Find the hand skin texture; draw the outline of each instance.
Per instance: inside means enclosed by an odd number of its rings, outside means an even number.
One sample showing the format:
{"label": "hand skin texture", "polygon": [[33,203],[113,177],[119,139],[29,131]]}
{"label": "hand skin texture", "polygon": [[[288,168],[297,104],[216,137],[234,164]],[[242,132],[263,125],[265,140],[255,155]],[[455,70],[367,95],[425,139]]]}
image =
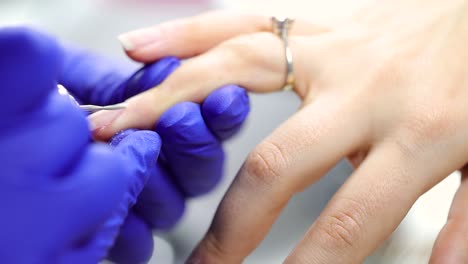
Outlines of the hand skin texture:
{"label": "hand skin texture", "polygon": [[56,83],[63,84],[81,103],[105,105],[120,102],[159,83],[181,64],[175,57],[164,58],[137,71],[131,66],[113,61],[65,43],[58,43],[54,38],[27,28],[2,28],[0,32],[0,45],[5,52],[0,63],[1,91],[4,101],[0,161],[3,169],[0,179],[1,197],[5,204],[3,208],[0,262],[5,263],[96,263],[105,256],[118,263],[142,263],[148,261],[153,251],[152,230],[168,230],[179,220],[184,211],[186,199],[206,193],[218,183],[222,175],[224,157],[221,143],[239,130],[249,111],[248,98],[244,89],[231,85],[216,90],[200,105],[188,102],[170,108],[153,128],[158,132],[150,131],[125,130],[113,136],[109,143],[111,147],[91,142],[85,115],[56,93]]}
{"label": "hand skin texture", "polygon": [[[348,158],[357,169],[335,195],[286,259],[285,263],[362,263],[396,228],[418,197],[454,171],[463,168],[468,160],[468,74],[468,2],[464,0],[445,1],[398,0],[394,1],[375,1],[343,24],[330,27],[296,21],[290,36],[296,79],[295,91],[302,100],[302,107],[251,152],[221,203],[209,231],[192,254],[189,263],[239,263],[257,247],[291,197],[317,181],[342,158]],[[254,92],[272,92],[280,90],[285,80],[285,55],[282,41],[272,33],[269,17],[217,12],[166,23],[124,34],[119,37],[133,60],[149,62],[168,55],[191,58],[158,87],[127,100],[129,107],[98,133],[100,137],[107,138],[116,131],[130,127],[147,128],[170,106],[181,101],[201,102],[214,88],[232,82]],[[467,169],[462,169],[462,182],[453,202],[447,222],[434,246],[430,263],[468,263],[468,210],[464,209],[468,201]],[[100,113],[90,118],[99,128],[107,113]]]}

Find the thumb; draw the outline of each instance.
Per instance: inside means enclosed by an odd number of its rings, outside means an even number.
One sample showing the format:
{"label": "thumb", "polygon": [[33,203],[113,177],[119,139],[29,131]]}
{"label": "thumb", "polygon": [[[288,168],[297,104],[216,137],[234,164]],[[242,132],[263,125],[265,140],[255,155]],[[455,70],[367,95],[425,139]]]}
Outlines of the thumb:
{"label": "thumb", "polygon": [[[89,141],[88,125],[82,112],[70,104],[68,100],[57,93],[57,85],[56,81],[61,67],[62,53],[55,39],[39,32],[25,27],[9,27],[0,29],[0,96],[2,103],[0,110],[0,146],[0,164],[9,164],[2,169],[3,176],[22,175],[27,170],[36,172],[34,179],[48,179],[50,175],[57,176],[62,175],[71,165],[76,163],[76,157],[80,155]],[[25,152],[27,157],[40,157],[40,159],[24,158]]]}
{"label": "thumb", "polygon": [[124,190],[124,194],[117,208],[114,212],[112,216],[107,219],[96,235],[96,244],[104,244],[105,247],[110,248],[115,240],[121,228],[129,215],[129,210],[136,202],[136,200],[148,179],[149,175],[146,169],[152,161],[155,163],[159,153],[161,142],[158,135],[154,132],[150,131],[145,131],[125,130],[113,137],[110,144],[114,147],[114,152],[120,155],[127,171],[128,176]]}
{"label": "thumb", "polygon": [[38,107],[43,104],[47,97],[57,84],[56,82],[61,65],[62,55],[55,39],[49,36],[25,27],[7,27],[0,29],[0,49],[2,58],[0,61],[0,96],[3,106],[0,110],[0,116],[8,117],[12,114],[28,112]]}
{"label": "thumb", "polygon": [[123,207],[128,208],[134,205],[138,196],[142,190],[149,177],[148,169],[156,164],[159,154],[161,146],[161,141],[159,135],[152,131],[144,131],[126,130],[115,135],[111,141],[111,146],[114,146],[116,152],[122,155],[125,160],[125,164],[131,171],[131,177],[128,182],[127,197],[124,202]]}

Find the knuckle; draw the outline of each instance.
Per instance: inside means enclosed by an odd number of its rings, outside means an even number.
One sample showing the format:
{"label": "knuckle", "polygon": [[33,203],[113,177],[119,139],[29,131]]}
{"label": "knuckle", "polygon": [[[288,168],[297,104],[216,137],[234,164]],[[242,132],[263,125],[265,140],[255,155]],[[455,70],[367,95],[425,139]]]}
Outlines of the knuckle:
{"label": "knuckle", "polygon": [[199,247],[196,251],[197,254],[195,258],[200,260],[204,263],[221,263],[226,259],[229,254],[225,249],[224,245],[218,238],[214,232],[208,232]]}
{"label": "knuckle", "polygon": [[[435,143],[443,141],[449,135],[456,133],[456,125],[457,123],[454,119],[454,115],[449,114],[446,108],[440,107],[422,107],[419,109],[402,123],[402,129],[398,140],[396,140],[398,144],[403,150],[411,152],[419,151],[424,146],[430,146]],[[406,140],[402,139],[406,138]]]}
{"label": "knuckle", "polygon": [[244,35],[237,37],[231,39],[225,42],[221,45],[230,55],[238,60],[241,65],[268,65],[271,63],[267,63],[272,59],[271,54],[263,52],[259,52],[259,48],[267,43],[270,43],[272,38],[277,37],[272,34],[263,32],[264,33],[257,33]]}
{"label": "knuckle", "polygon": [[279,177],[281,173],[281,169],[285,166],[286,162],[286,157],[285,152],[280,145],[271,141],[265,141],[250,153],[248,159],[244,165],[244,169],[245,169],[250,178],[268,185],[270,185]]}
{"label": "knuckle", "polygon": [[375,54],[371,57],[375,63],[375,67],[373,67],[370,71],[368,75],[371,76],[369,81],[369,85],[364,87],[371,87],[371,91],[365,91],[370,92],[375,96],[388,95],[388,90],[392,91],[393,87],[398,86],[405,82],[406,74],[405,69],[405,65],[398,56],[394,55],[386,55]]}
{"label": "knuckle", "polygon": [[317,222],[319,233],[328,247],[336,249],[352,248],[356,246],[361,239],[362,235],[362,222],[364,210],[363,205],[355,201],[348,199],[341,199],[344,201],[339,209],[325,216]]}

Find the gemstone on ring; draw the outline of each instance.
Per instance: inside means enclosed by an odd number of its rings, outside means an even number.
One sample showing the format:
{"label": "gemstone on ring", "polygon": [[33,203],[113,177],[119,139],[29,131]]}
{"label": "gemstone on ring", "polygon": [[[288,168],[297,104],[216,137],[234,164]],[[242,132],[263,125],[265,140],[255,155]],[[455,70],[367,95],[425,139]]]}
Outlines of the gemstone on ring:
{"label": "gemstone on ring", "polygon": [[292,52],[289,46],[289,42],[288,38],[289,32],[295,20],[288,18],[282,18],[272,17],[273,34],[277,35],[283,42],[285,47],[286,67],[287,70],[286,75],[285,86],[281,89],[284,91],[293,90],[295,82],[295,78],[293,70],[293,59]]}

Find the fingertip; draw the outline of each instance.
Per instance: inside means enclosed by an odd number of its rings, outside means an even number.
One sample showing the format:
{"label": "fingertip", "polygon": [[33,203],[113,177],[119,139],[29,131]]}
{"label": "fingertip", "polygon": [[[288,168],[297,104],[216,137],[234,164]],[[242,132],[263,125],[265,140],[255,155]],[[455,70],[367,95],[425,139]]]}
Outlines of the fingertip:
{"label": "fingertip", "polygon": [[[123,155],[127,162],[127,166],[133,170],[132,175],[138,175],[141,184],[146,183],[149,176],[148,170],[153,167],[154,167],[158,158],[161,146],[161,140],[159,136],[156,132],[147,130],[142,130],[134,132],[122,139],[120,143],[116,146],[114,151]],[[141,189],[135,194],[138,195]]]}
{"label": "fingertip", "polygon": [[[146,160],[154,160],[158,157],[161,144],[161,139],[157,133],[153,131],[145,130],[140,130],[130,129],[121,132],[117,134],[115,140],[114,144],[117,143],[115,147],[115,151],[128,155],[142,157]],[[120,140],[120,142],[116,141]]]}
{"label": "fingertip", "polygon": [[159,161],[153,168],[149,168],[148,173],[151,175],[139,197],[137,204],[135,206],[135,212],[145,220],[149,224],[152,229],[163,230],[167,230],[173,227],[181,218],[185,209],[185,199],[178,187],[176,187],[171,176],[166,169]]}
{"label": "fingertip", "polygon": [[151,227],[152,229],[159,230],[169,230],[175,226],[179,221],[182,217],[185,210],[185,204],[184,200],[182,196],[177,197],[171,201],[166,200],[165,202],[161,201],[157,204],[152,203],[148,201],[141,202],[136,204],[135,210],[141,215],[142,215]]}
{"label": "fingertip", "polygon": [[151,129],[153,125],[158,118],[158,116],[152,108],[148,100],[151,101],[153,97],[137,96],[130,99],[131,101],[127,101],[125,109],[116,110],[100,111],[89,116],[88,118],[93,136],[97,140],[107,141],[115,134],[123,130],[132,128],[135,129]]}
{"label": "fingertip", "polygon": [[113,246],[109,252],[109,260],[122,264],[131,263],[146,263],[150,260],[153,253],[154,244],[152,232],[148,225],[143,220],[139,218],[132,212],[130,212],[123,225],[120,230],[120,232]]}
{"label": "fingertip", "polygon": [[161,31],[157,25],[153,27],[148,27],[139,29],[121,34],[117,38],[121,44],[122,47],[128,56],[132,59],[136,61],[143,62],[152,62],[157,59],[170,54],[165,54],[165,47],[167,44],[168,39],[163,37]]}
{"label": "fingertip", "polygon": [[237,106],[243,107],[248,106],[249,101],[246,90],[236,85],[226,85],[217,89],[207,96],[204,102],[204,108],[209,109],[214,113],[221,114],[225,112],[233,103],[238,104]]}
{"label": "fingertip", "polygon": [[180,60],[175,57],[169,56],[147,65],[143,67],[131,76],[126,84],[125,95],[124,94],[125,100],[129,98],[145,91],[160,84],[175,70],[180,66]]}
{"label": "fingertip", "polygon": [[[160,131],[166,135],[173,132],[177,132],[178,129],[182,127],[190,126],[197,123],[201,118],[196,118],[196,113],[201,111],[199,105],[191,102],[183,102],[177,104],[170,108],[164,113],[161,116],[156,126],[156,130]],[[165,133],[170,129],[169,133]]]}
{"label": "fingertip", "polygon": [[137,131],[126,137],[115,147],[114,151],[122,156],[126,168],[130,173],[128,179],[128,181],[125,202],[128,202],[128,206],[133,206],[136,202],[139,196],[144,189],[145,185],[151,177],[151,169],[155,167],[160,151],[161,141],[158,135],[152,131]]}
{"label": "fingertip", "polygon": [[[161,48],[157,46],[153,48],[151,44],[150,46],[146,47],[147,48],[136,49],[129,51],[126,50],[125,52],[128,57],[134,61],[142,63],[151,63],[159,59],[165,55],[161,53]],[[175,54],[170,54],[173,55]]]}
{"label": "fingertip", "polygon": [[113,147],[117,147],[117,145],[119,145],[121,141],[132,133],[138,131],[135,129],[128,129],[119,132],[112,137],[109,143],[110,146]]}
{"label": "fingertip", "polygon": [[245,89],[235,85],[227,85],[213,92],[207,97],[202,106],[202,113],[211,131],[218,137],[222,139],[226,139],[238,132],[248,115],[250,111],[249,97]]}
{"label": "fingertip", "polygon": [[127,51],[133,51],[144,47],[150,44],[155,43],[159,41],[164,41],[163,32],[160,28],[160,26],[150,26],[122,33],[117,37],[121,44],[123,48]]}
{"label": "fingertip", "polygon": [[169,163],[173,162],[183,164],[183,166],[171,166],[172,172],[179,187],[187,197],[195,197],[209,192],[217,185],[221,178],[223,171],[223,167],[224,153],[218,140],[208,128],[201,114],[200,105],[190,102],[184,102],[176,105],[164,113],[156,127],[156,131],[160,134],[165,143],[162,147],[164,153]]}
{"label": "fingertip", "polygon": [[117,118],[123,114],[125,110],[121,108],[121,110],[100,111],[89,116],[88,115],[88,119],[90,126],[90,130],[92,131],[94,139],[106,141],[114,135],[118,133],[124,129],[112,130],[110,126]]}
{"label": "fingertip", "polygon": [[131,36],[129,33],[125,33],[118,35],[117,38],[121,45],[123,49],[127,52],[129,52],[135,49],[136,47],[136,45]]}

